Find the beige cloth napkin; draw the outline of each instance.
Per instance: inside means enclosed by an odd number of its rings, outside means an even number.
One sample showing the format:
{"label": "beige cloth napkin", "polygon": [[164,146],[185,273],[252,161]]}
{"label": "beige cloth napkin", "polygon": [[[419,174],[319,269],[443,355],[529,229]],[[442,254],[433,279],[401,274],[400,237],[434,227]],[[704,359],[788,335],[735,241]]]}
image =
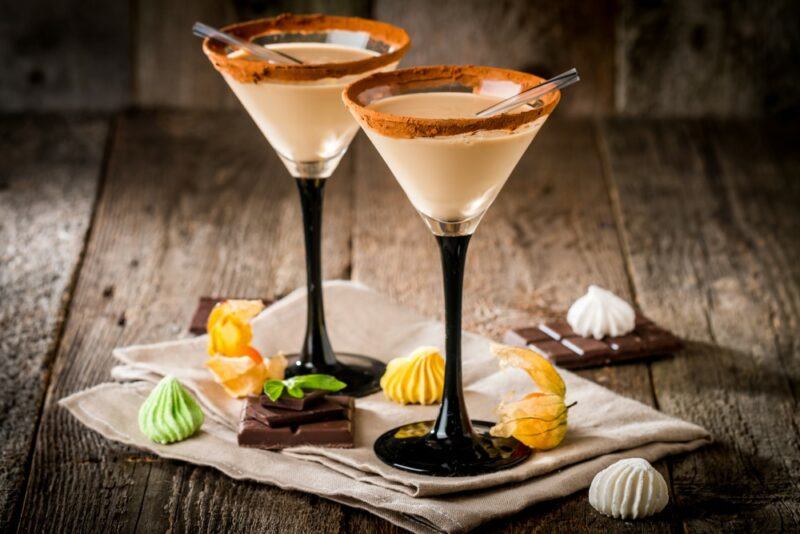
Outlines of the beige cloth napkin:
{"label": "beige cloth napkin", "polygon": [[[412,531],[466,531],[489,519],[513,513],[539,501],[570,494],[587,486],[596,472],[620,458],[638,456],[653,461],[669,454],[690,451],[711,441],[708,433],[699,426],[675,419],[563,370],[568,402],[578,401],[569,413],[569,431],[563,444],[551,451],[535,453],[529,461],[512,469],[488,475],[459,478],[426,477],[393,469],[377,460],[371,445],[382,432],[403,423],[434,418],[439,407],[397,406],[377,393],[357,401],[355,449],[292,448],[280,453],[238,448],[235,433],[241,401],[230,399],[204,369],[206,336],[185,340],[116,349],[113,355],[123,363],[111,372],[116,379],[137,382],[103,384],[60,401],[78,419],[107,438],[154,451],[157,455],[215,467],[235,478],[247,478],[320,495],[348,505],[363,508]],[[424,345],[442,345],[443,325],[425,319],[361,285],[350,282],[329,282],[325,286],[329,333],[337,350],[373,355],[385,361]],[[154,383],[167,373],[173,375],[194,392],[208,416],[201,433],[181,443],[163,446],[148,441],[139,431],[135,414]],[[527,375],[516,369],[500,370],[488,349],[489,339],[465,332],[463,341],[464,387],[471,418],[493,420],[494,407],[510,390],[522,394],[535,389]],[[305,292],[297,291],[268,308],[253,321],[254,346],[267,356],[281,350],[289,353],[305,332]]]}

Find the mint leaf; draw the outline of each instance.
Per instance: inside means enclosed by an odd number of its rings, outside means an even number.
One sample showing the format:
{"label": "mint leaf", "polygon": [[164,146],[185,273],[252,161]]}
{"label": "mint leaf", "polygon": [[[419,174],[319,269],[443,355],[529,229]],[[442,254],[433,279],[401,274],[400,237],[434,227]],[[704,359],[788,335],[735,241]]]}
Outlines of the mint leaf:
{"label": "mint leaf", "polygon": [[291,396],[297,398],[303,398],[304,396],[303,390],[302,390],[300,386],[294,385],[291,386],[287,388],[287,393]]}
{"label": "mint leaf", "polygon": [[269,380],[264,384],[263,391],[275,403],[283,394],[285,390],[288,395],[297,398],[303,398],[304,394],[303,390],[317,389],[327,391],[336,392],[346,387],[345,383],[338,380],[333,376],[322,374],[312,374],[297,376],[284,380]]}
{"label": "mint leaf", "polygon": [[268,380],[264,385],[263,389],[265,394],[274,402],[278,400],[282,394],[286,386],[283,381],[275,380]]}
{"label": "mint leaf", "polygon": [[311,374],[305,375],[297,376],[292,379],[295,385],[305,389],[317,389],[335,392],[347,387],[345,383],[340,381],[333,376],[322,374]]}

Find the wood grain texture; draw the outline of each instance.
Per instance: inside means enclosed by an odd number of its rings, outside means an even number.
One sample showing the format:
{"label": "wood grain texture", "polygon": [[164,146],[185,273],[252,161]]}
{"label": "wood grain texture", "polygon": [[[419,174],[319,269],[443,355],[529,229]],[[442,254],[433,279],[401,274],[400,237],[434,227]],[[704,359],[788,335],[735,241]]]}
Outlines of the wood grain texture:
{"label": "wood grain texture", "polygon": [[46,0],[27,0],[23,2],[3,2],[0,20],[0,111],[117,110],[131,103],[131,45],[130,6],[128,2],[61,0],[54,2]]}
{"label": "wood grain texture", "polygon": [[725,2],[700,2],[681,0],[669,2],[623,2],[617,22],[616,111],[632,115],[651,115],[676,117],[699,116],[745,117],[762,115],[797,114],[800,110],[800,93],[797,88],[800,77],[800,5],[796,2],[751,2],[744,0]]}
{"label": "wood grain texture", "polygon": [[[76,531],[89,524],[95,531],[165,531],[169,529],[216,531],[220,524],[242,532],[253,526],[246,511],[253,510],[266,531],[274,531],[282,516],[275,512],[283,503],[308,509],[305,519],[316,517],[312,510],[325,510],[323,517],[336,513],[313,497],[287,493],[272,487],[241,484],[214,473],[155,458],[104,439],[86,429],[56,405],[57,400],[74,391],[109,380],[112,347],[179,337],[201,294],[255,294],[278,297],[305,282],[299,203],[293,181],[255,127],[238,111],[194,114],[152,113],[128,115],[121,120],[87,252],[56,361],[36,447],[20,532]],[[350,194],[345,164],[328,191],[324,250],[327,277],[345,277],[349,267]],[[196,514],[198,507],[212,514]]]}
{"label": "wood grain texture", "polygon": [[218,27],[238,20],[232,2],[209,0],[187,2],[180,0],[137,0],[136,5],[136,28],[133,100],[137,105],[144,107],[192,107],[202,109],[236,109],[239,104],[219,73],[215,70],[202,51],[202,41],[192,34],[191,28],[196,20]]}
{"label": "wood grain texture", "polygon": [[[632,297],[591,122],[563,120],[556,116],[543,129],[488,212],[471,243],[466,265],[464,299],[464,328],[501,339],[506,327],[524,325],[565,313],[570,303],[592,282],[604,286],[628,299]],[[441,318],[443,312],[440,259],[435,242],[380,157],[362,136],[358,141],[355,194],[356,218],[353,233],[353,277],[426,315]],[[597,528],[624,531],[623,525],[593,513],[583,492],[554,504],[536,507],[514,517],[492,523],[492,528],[513,530],[572,531],[584,528],[588,517]],[[647,365],[629,365],[582,371],[580,374],[625,395],[652,405],[653,399]],[[668,513],[650,522],[650,528],[669,531],[671,519]]]}
{"label": "wood grain texture", "polygon": [[389,0],[374,0],[373,17],[404,27],[411,35],[413,47],[401,64],[405,66],[437,64],[469,64],[488,65],[522,70],[546,77],[553,76],[574,66],[580,70],[582,82],[570,89],[570,97],[562,102],[559,112],[565,115],[583,115],[604,114],[612,111],[614,82],[614,3],[610,1],[590,2],[571,1],[559,2],[515,0],[500,2],[441,0],[433,4],[424,0],[400,2]]}
{"label": "wood grain texture", "polygon": [[243,20],[276,15],[288,12],[301,14],[316,13],[322,13],[331,15],[348,16],[369,17],[371,12],[371,0],[272,0],[268,2],[261,0],[234,0],[239,19]]}
{"label": "wood grain texture", "polygon": [[48,378],[48,370],[57,342],[90,222],[97,191],[108,130],[108,121],[100,118],[43,116],[34,118],[4,118],[0,122],[0,208],[0,531],[8,531],[21,505],[32,446]]}
{"label": "wood grain texture", "polygon": [[797,410],[798,374],[799,273],[797,259],[800,252],[797,129],[769,129],[742,122],[712,128],[706,124],[614,121],[604,127],[607,148],[637,299],[649,316],[689,340],[687,349],[677,358],[652,364],[653,383],[661,410],[706,426],[717,441],[715,445],[674,461],[672,473],[675,498],[686,530],[794,531],[800,520],[800,441]]}
{"label": "wood grain texture", "polygon": [[[465,295],[465,327],[499,338],[504,328],[559,314],[592,281],[635,301],[650,317],[688,339],[688,349],[671,360],[586,371],[581,374],[619,392],[710,428],[718,444],[658,466],[671,482],[674,502],[665,513],[645,522],[620,522],[598,516],[588,505],[584,491],[484,526],[491,532],[797,530],[800,521],[798,388],[800,303],[800,189],[797,126],[746,122],[720,123],[625,120],[604,122],[597,130],[590,121],[565,120],[557,115],[546,125],[479,227],[468,256]],[[293,183],[255,127],[241,112],[162,113],[130,113],[119,121],[94,222],[52,373],[18,532],[96,530],[119,532],[197,531],[202,532],[399,532],[395,527],[369,514],[308,495],[230,479],[210,469],[160,459],[105,440],[81,426],[54,403],[64,395],[108,379],[111,347],[181,337],[200,294],[258,294],[279,297],[304,282],[299,208]],[[326,278],[351,276],[430,316],[441,317],[441,273],[435,243],[369,142],[360,135],[327,190],[324,250]],[[104,122],[79,123],[73,143],[53,151],[66,136],[57,122],[45,121],[36,135],[15,118],[0,154],[20,175],[50,176],[48,169],[71,168],[62,186],[43,179],[32,196],[72,202],[58,187],[80,187],[92,140],[105,136]],[[14,175],[0,174],[0,203],[14,187]],[[224,127],[229,135],[213,137]]]}

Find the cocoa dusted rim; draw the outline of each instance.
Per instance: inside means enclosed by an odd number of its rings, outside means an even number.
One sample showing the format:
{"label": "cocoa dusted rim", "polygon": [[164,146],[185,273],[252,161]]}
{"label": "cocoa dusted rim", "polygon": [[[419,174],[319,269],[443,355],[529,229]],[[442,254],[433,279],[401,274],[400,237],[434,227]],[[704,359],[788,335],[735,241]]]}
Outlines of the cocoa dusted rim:
{"label": "cocoa dusted rim", "polygon": [[225,26],[223,30],[243,39],[249,40],[266,35],[280,33],[312,33],[329,30],[343,30],[369,33],[372,39],[386,43],[391,49],[385,54],[356,61],[305,65],[290,65],[274,64],[258,60],[228,57],[226,44],[208,38],[203,41],[203,50],[217,70],[228,74],[239,82],[246,83],[255,83],[267,79],[285,81],[313,81],[328,78],[338,78],[373,71],[399,61],[410,47],[410,38],[403,29],[386,23],[354,17],[346,17],[319,15],[303,15],[284,14],[274,17],[261,19]]}
{"label": "cocoa dusted rim", "polygon": [[407,89],[434,87],[454,82],[472,88],[476,93],[484,80],[507,80],[520,84],[520,92],[542,83],[544,79],[534,75],[506,69],[468,65],[464,66],[442,66],[416,67],[372,74],[349,85],[343,93],[343,99],[348,108],[357,115],[361,122],[376,132],[390,137],[403,138],[450,136],[489,130],[514,130],[552,112],[560,99],[560,90],[541,97],[543,107],[515,113],[505,113],[484,118],[464,118],[434,119],[390,114],[367,108],[357,98],[366,91],[380,87],[401,84]]}

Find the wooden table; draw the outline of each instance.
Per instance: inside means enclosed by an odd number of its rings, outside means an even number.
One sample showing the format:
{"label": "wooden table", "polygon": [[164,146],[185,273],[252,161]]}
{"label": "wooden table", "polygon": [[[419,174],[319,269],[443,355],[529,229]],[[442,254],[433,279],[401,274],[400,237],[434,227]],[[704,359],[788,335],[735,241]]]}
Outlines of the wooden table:
{"label": "wooden table", "polygon": [[[207,113],[139,112],[116,116],[48,116],[0,118],[0,362],[0,530],[24,532],[87,531],[108,532],[350,532],[399,530],[374,516],[312,496],[227,478],[210,469],[167,460],[105,440],[83,427],[56,404],[61,397],[109,379],[112,347],[181,337],[200,294],[283,296],[304,282],[300,213],[293,182],[249,119],[239,111]],[[489,524],[491,531],[623,531],[794,530],[800,528],[800,183],[798,127],[757,122],[569,121],[555,116],[544,129],[485,218],[471,246],[466,275],[465,328],[499,337],[506,328],[563,312],[590,282],[600,284],[637,303],[647,315],[687,339],[687,349],[673,359],[586,371],[580,374],[616,391],[708,428],[716,439],[715,445],[659,463],[671,487],[672,505],[657,518],[641,523],[623,523],[596,515],[582,492]],[[441,317],[441,277],[436,245],[372,147],[360,135],[329,185],[325,216],[324,263],[326,277],[357,279],[432,317]]]}

